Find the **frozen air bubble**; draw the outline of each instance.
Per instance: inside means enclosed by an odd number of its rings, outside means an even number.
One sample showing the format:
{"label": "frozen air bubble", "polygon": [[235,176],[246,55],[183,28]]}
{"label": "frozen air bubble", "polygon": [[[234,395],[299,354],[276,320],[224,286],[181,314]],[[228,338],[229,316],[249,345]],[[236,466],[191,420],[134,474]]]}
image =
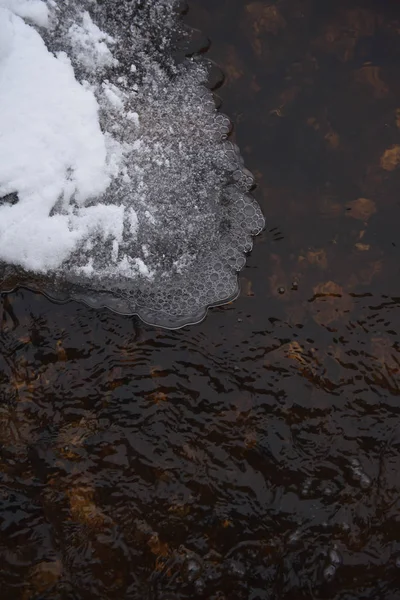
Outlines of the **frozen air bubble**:
{"label": "frozen air bubble", "polygon": [[342,559],[339,553],[336,548],[334,548],[329,550],[328,555],[330,562],[330,563],[336,567],[340,565],[342,563]]}
{"label": "frozen air bubble", "polygon": [[[304,482],[302,487],[301,490],[301,496],[306,497],[309,495],[310,490],[312,483],[312,482],[311,478],[307,478]],[[278,288],[280,289],[278,290],[280,294],[281,293],[284,293],[284,289],[282,288]],[[280,290],[282,289],[282,292],[281,292],[279,291]]]}
{"label": "frozen air bubble", "polygon": [[371,485],[371,480],[369,476],[365,473],[361,465],[359,460],[357,458],[353,458],[350,462],[353,479],[359,483],[362,489],[367,490]]}
{"label": "frozen air bubble", "polygon": [[204,581],[201,577],[194,582],[194,587],[196,595],[201,596],[204,594],[206,586]]}
{"label": "frozen air bubble", "polygon": [[185,561],[183,568],[183,576],[189,583],[193,582],[200,577],[203,569],[201,562],[197,559],[193,557],[188,557]]}
{"label": "frozen air bubble", "polygon": [[236,560],[230,560],[228,563],[227,568],[228,574],[232,576],[240,579],[244,579],[246,575],[246,569],[245,565],[241,562]]}
{"label": "frozen air bubble", "polygon": [[371,480],[368,475],[364,474],[366,473],[361,473],[360,480],[360,484],[361,488],[365,490],[369,488],[371,485]]}
{"label": "frozen air bubble", "polygon": [[323,574],[324,579],[329,583],[332,582],[336,574],[336,567],[332,564],[330,564],[324,569]]}

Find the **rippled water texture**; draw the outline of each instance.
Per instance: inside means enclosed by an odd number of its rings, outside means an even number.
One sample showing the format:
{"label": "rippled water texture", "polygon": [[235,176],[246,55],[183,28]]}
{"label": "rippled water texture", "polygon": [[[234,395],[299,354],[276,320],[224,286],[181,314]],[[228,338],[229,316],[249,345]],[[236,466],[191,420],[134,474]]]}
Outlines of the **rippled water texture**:
{"label": "rippled water texture", "polygon": [[400,6],[395,2],[292,0],[276,3],[215,0],[195,0],[186,20],[214,40],[210,55],[226,72],[222,109],[236,121],[236,140],[259,184],[256,196],[268,220],[268,229],[255,242],[255,250],[241,276],[241,297],[233,304],[211,310],[203,324],[173,332],[154,329],[135,320],[73,303],[57,306],[39,295],[22,291],[2,297],[0,389],[1,397],[0,579],[2,600],[224,600],[397,600],[400,596],[400,561],[399,244],[398,240],[400,172]]}

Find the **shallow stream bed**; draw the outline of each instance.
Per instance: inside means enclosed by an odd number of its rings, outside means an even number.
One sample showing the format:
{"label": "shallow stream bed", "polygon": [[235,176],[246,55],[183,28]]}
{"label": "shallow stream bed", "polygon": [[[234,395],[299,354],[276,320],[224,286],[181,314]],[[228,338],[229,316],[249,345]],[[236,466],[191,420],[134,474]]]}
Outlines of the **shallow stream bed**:
{"label": "shallow stream bed", "polygon": [[400,171],[400,4],[389,0],[284,0],[280,1],[192,0],[186,20],[213,40],[208,56],[222,67],[227,80],[219,92],[224,110],[235,122],[234,137],[258,183],[255,195],[267,219],[267,228],[255,241],[253,252],[240,276],[241,295],[234,303],[210,310],[203,324],[174,331],[152,328],[133,318],[93,310],[77,303],[58,305],[37,294],[22,290],[0,297],[0,583],[2,600],[321,600],[397,600],[400,596],[400,279],[399,275]]}

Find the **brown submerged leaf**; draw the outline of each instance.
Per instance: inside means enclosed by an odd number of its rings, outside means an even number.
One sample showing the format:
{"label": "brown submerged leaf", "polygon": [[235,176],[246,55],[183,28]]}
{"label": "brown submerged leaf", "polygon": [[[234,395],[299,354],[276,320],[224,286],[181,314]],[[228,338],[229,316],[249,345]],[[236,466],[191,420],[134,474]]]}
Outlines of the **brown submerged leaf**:
{"label": "brown submerged leaf", "polygon": [[329,282],[319,284],[313,288],[315,296],[319,296],[324,297],[322,296],[333,297],[341,297],[343,294],[343,288],[336,283],[332,281],[327,281]]}
{"label": "brown submerged leaf", "polygon": [[224,519],[221,523],[222,527],[225,528],[225,529],[233,526],[233,522],[232,521],[228,519]]}
{"label": "brown submerged leaf", "polygon": [[252,20],[254,33],[258,36],[263,33],[270,33],[275,35],[279,33],[280,30],[286,27],[286,22],[279,10],[275,5],[265,5],[265,2],[253,2],[246,5],[246,10]]}
{"label": "brown submerged leaf", "polygon": [[327,265],[327,260],[326,251],[323,249],[319,249],[317,250],[311,250],[307,252],[307,258],[309,263],[317,266],[321,268],[322,269],[326,269]]}
{"label": "brown submerged leaf", "polygon": [[150,393],[148,397],[154,404],[158,405],[168,400],[167,395],[163,392],[159,391],[155,391],[155,392]]}
{"label": "brown submerged leaf", "polygon": [[58,361],[63,362],[67,361],[68,357],[67,358],[67,354],[62,344],[62,340],[60,338],[56,343],[56,352],[58,359]]}
{"label": "brown submerged leaf", "polygon": [[71,514],[73,519],[83,524],[96,528],[106,525],[110,520],[93,501],[94,491],[90,486],[78,486],[69,488],[66,492],[69,500]]}
{"label": "brown submerged leaf", "polygon": [[43,561],[35,565],[31,570],[29,583],[22,596],[22,600],[29,600],[38,594],[42,594],[55,585],[59,581],[63,570],[61,560],[55,560],[53,561]]}
{"label": "brown submerged leaf", "polygon": [[338,148],[340,144],[340,138],[338,134],[332,130],[326,134],[324,138],[327,142],[329,147],[333,148],[334,149]]}
{"label": "brown submerged leaf", "polygon": [[356,243],[355,246],[356,249],[360,251],[368,251],[370,249],[370,245],[368,244]]}
{"label": "brown submerged leaf", "polygon": [[394,145],[387,149],[381,157],[380,162],[382,168],[387,171],[393,171],[399,166],[400,162],[400,145]]}
{"label": "brown submerged leaf", "polygon": [[252,281],[244,278],[242,279],[243,285],[243,294],[249,297],[253,297],[254,295],[254,293],[252,289]]}
{"label": "brown submerged leaf", "polygon": [[361,269],[358,273],[358,278],[359,282],[365,285],[370,285],[375,276],[379,274],[382,270],[383,264],[381,260],[377,260],[368,264],[365,268]]}
{"label": "brown submerged leaf", "polygon": [[381,78],[380,73],[380,68],[376,66],[367,65],[358,70],[355,74],[355,79],[358,83],[366,85],[370,88],[372,88],[373,93],[375,98],[383,98],[388,95],[389,90],[385,83]]}
{"label": "brown submerged leaf", "polygon": [[400,356],[392,341],[388,338],[376,336],[371,338],[371,351],[374,358],[377,362],[379,362],[382,368],[386,369],[392,373],[397,374],[400,372]]}
{"label": "brown submerged leaf", "polygon": [[304,350],[297,341],[294,341],[290,342],[287,348],[287,352],[286,353],[288,358],[298,361],[301,365],[305,366],[309,363],[308,362],[304,356]]}
{"label": "brown submerged leaf", "polygon": [[237,54],[235,47],[231,44],[227,49],[227,54],[225,67],[224,71],[227,82],[234,82],[243,77],[244,73],[244,67],[242,63]]}
{"label": "brown submerged leaf", "polygon": [[365,198],[359,198],[346,204],[347,210],[347,216],[349,216],[359,220],[366,221],[377,211],[375,202],[369,199]]}
{"label": "brown submerged leaf", "polygon": [[169,547],[167,543],[161,541],[157,533],[154,533],[149,539],[147,543],[149,547],[151,552],[158,557],[166,557],[170,555],[170,551]]}
{"label": "brown submerged leaf", "polygon": [[344,293],[343,288],[333,281],[330,281],[316,285],[313,290],[314,294],[310,307],[314,320],[321,325],[329,325],[338,320],[344,314],[350,310],[352,306],[352,301],[351,297]]}

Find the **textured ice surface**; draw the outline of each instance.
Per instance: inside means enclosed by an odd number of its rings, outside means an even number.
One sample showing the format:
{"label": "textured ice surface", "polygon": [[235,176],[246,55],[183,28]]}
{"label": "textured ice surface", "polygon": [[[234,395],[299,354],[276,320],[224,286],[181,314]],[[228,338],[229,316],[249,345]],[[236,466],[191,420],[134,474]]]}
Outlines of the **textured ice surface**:
{"label": "textured ice surface", "polygon": [[78,298],[93,306],[106,306],[122,313],[138,313],[144,320],[171,328],[202,319],[208,306],[228,301],[237,295],[237,273],[245,264],[244,254],[252,248],[252,239],[265,225],[260,209],[249,193],[253,180],[243,166],[237,148],[227,140],[230,122],[216,111],[211,93],[206,87],[207,67],[202,59],[177,61],[176,42],[182,38],[176,0],[163,0],[39,2],[35,0],[0,0],[0,132],[0,182],[0,256],[4,290],[21,283],[39,289],[56,299]]}

